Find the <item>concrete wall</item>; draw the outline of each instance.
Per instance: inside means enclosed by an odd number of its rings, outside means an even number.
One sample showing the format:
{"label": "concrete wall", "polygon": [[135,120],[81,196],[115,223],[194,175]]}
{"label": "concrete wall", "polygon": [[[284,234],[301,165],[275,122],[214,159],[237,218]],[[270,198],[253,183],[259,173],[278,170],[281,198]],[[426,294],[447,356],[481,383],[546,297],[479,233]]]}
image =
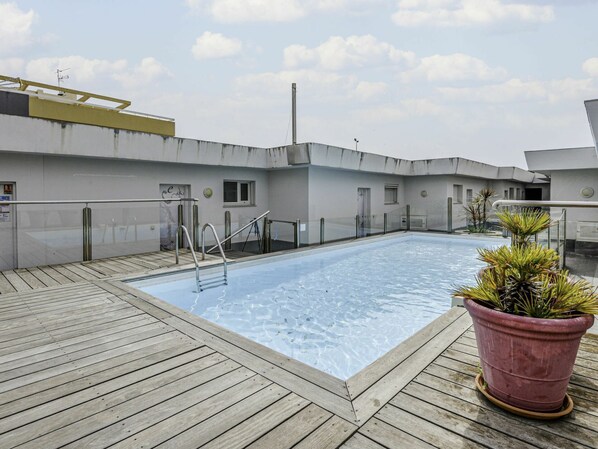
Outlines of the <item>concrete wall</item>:
{"label": "concrete wall", "polygon": [[[325,239],[330,240],[355,234],[355,216],[358,212],[357,208],[358,188],[370,188],[370,209],[374,221],[370,224],[381,232],[383,228],[383,214],[393,212],[405,205],[405,196],[404,177],[400,176],[351,171],[311,166],[309,170],[309,217],[310,225],[302,232],[302,242],[315,243],[319,241],[319,221],[322,217],[326,219]],[[398,185],[398,204],[385,204],[384,191],[386,185]]]}
{"label": "concrete wall", "polygon": [[[585,169],[581,170],[571,170],[553,171],[551,175],[551,200],[557,201],[561,200],[580,201],[598,201],[598,169]],[[568,208],[567,215],[567,239],[575,239],[577,230],[577,221],[585,221],[598,222],[598,210],[592,209]],[[595,190],[594,196],[590,198],[584,198],[581,194],[581,190],[586,187],[589,187]]]}
{"label": "concrete wall", "polygon": [[309,171],[308,167],[273,170],[269,171],[268,176],[268,194],[270,209],[271,210],[270,219],[275,220],[271,228],[273,241],[294,242],[294,231],[292,225],[275,221],[277,220],[294,222],[300,219],[302,223],[306,223],[309,217],[308,212],[308,206],[309,198],[308,193]]}
{"label": "concrete wall", "polygon": [[[264,170],[245,168],[205,166],[52,156],[25,155],[2,153],[0,167],[0,180],[7,182],[16,182],[17,195],[20,200],[160,198],[160,184],[175,184],[190,185],[190,195],[199,198],[200,218],[201,223],[211,222],[218,225],[219,234],[223,236],[224,211],[230,210],[234,230],[238,225],[247,223],[250,219],[268,210],[268,173]],[[20,224],[18,247],[21,267],[77,260],[81,259],[81,205],[64,205],[60,206],[19,206]],[[117,235],[115,244],[108,248],[114,255],[159,250],[159,205],[127,205],[92,205],[92,215],[95,229],[94,240],[94,257],[101,257],[102,242],[109,246],[113,241],[113,229]],[[255,181],[255,206],[223,207],[223,183],[224,179]],[[212,198],[204,198],[202,192],[207,186],[214,191]],[[138,240],[134,240],[133,224],[137,224]],[[51,232],[63,228],[63,232]],[[123,240],[125,232],[128,239]]]}

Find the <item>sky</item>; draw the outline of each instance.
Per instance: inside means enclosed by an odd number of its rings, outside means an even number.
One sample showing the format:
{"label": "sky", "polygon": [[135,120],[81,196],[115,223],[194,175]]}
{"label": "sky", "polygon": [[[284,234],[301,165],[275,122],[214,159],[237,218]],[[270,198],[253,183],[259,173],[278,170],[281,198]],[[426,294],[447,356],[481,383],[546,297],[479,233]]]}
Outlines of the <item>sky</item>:
{"label": "sky", "polygon": [[132,110],[176,118],[176,136],[252,146],[275,147],[291,143],[291,83],[297,83],[298,142],[315,142],[344,147],[363,151],[413,160],[457,156],[497,165],[526,166],[523,151],[594,145],[582,101],[598,97],[598,0],[142,0],[20,0],[0,2],[0,74],[56,84],[56,68],[65,69],[64,86],[131,100]]}

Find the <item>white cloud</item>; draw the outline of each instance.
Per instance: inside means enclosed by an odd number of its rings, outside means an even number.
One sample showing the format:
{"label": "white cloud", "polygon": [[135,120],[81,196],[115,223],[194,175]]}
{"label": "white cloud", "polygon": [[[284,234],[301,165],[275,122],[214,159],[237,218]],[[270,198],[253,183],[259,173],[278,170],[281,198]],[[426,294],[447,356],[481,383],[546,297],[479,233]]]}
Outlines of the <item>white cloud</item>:
{"label": "white cloud", "polygon": [[133,68],[132,70],[121,73],[114,73],[113,78],[120,82],[125,88],[131,88],[149,85],[162,78],[171,77],[172,73],[163,65],[153,57],[147,57],[142,59],[140,63]]}
{"label": "white cloud", "polygon": [[388,88],[387,84],[383,82],[375,82],[359,81],[353,92],[353,96],[358,99],[362,101],[367,101],[380,96],[387,92]]}
{"label": "white cloud", "polygon": [[577,79],[567,78],[558,80],[542,81],[533,80],[525,81],[515,78],[502,83],[478,87],[466,88],[438,88],[439,92],[448,100],[488,103],[507,103],[533,101],[546,101],[550,103],[555,103],[566,100],[582,100],[596,91],[592,79]]}
{"label": "white cloud", "polygon": [[69,75],[68,85],[86,90],[84,86],[97,83],[101,80],[114,80],[120,83],[124,88],[130,88],[148,85],[163,77],[172,76],[167,68],[153,57],[146,57],[131,69],[125,59],[112,60],[94,59],[89,59],[82,56],[75,55],[63,57],[51,57],[35,59],[28,62],[25,71],[28,79],[56,85],[56,71],[57,67],[71,69],[64,73]]}
{"label": "white cloud", "polygon": [[507,74],[505,69],[499,67],[495,68],[489,67],[483,60],[461,53],[446,55],[433,55],[428,57],[422,58],[414,69],[401,74],[402,81],[409,81],[415,79],[425,79],[429,81],[449,81],[472,80],[495,80],[504,78]]}
{"label": "white cloud", "polygon": [[415,56],[412,52],[403,51],[386,42],[380,41],[372,35],[364,35],[358,36],[354,35],[346,38],[338,36],[333,36],[317,47],[311,48],[301,45],[292,45],[284,49],[284,65],[288,68],[294,68],[304,66],[314,65],[327,70],[340,70],[350,66],[355,67],[370,67],[374,65],[396,64],[403,62],[409,64],[414,60]]}
{"label": "white cloud", "polygon": [[582,67],[583,71],[590,76],[594,77],[598,77],[598,57],[588,59],[583,63]]}
{"label": "white cloud", "polygon": [[0,60],[0,74],[4,74],[10,76],[17,77],[21,77],[23,69],[25,66],[25,61],[20,58],[5,58]]}
{"label": "white cloud", "polygon": [[0,54],[7,54],[14,53],[23,47],[31,44],[31,29],[36,16],[34,10],[24,11],[20,10],[16,3],[0,3]]}
{"label": "white cloud", "polygon": [[510,3],[499,0],[401,0],[398,5],[398,11],[391,17],[398,26],[413,27],[425,25],[440,26],[457,26],[486,25],[502,21],[537,22],[548,22],[554,20],[555,16],[553,6],[534,5],[527,3]]}
{"label": "white cloud", "polygon": [[195,43],[192,48],[192,53],[195,58],[199,60],[227,58],[234,56],[240,53],[242,49],[242,42],[237,39],[227,37],[219,33],[214,33],[207,31],[197,38]]}
{"label": "white cloud", "polygon": [[313,13],[334,11],[345,12],[360,11],[367,10],[373,3],[382,3],[382,0],[186,0],[187,6],[194,12],[211,15],[216,21],[226,23],[255,22],[287,22],[301,19]]}

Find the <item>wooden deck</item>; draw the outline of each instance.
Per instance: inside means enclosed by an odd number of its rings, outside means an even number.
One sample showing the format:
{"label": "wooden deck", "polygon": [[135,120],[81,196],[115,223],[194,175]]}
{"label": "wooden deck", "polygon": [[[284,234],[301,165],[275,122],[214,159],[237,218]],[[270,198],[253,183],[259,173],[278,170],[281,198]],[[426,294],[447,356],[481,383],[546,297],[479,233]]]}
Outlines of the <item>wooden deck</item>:
{"label": "wooden deck", "polygon": [[52,448],[56,447],[179,448],[337,448],[354,449],[413,448],[598,448],[598,335],[584,336],[569,391],[577,406],[571,416],[549,424],[508,415],[487,402],[473,387],[478,364],[471,321],[462,308],[455,308],[360,373],[345,382],[268,349],[202,319],[135,290],[120,280],[123,275],[163,269],[174,261],[150,254],[88,263],[25,270],[17,275],[28,288],[16,281],[14,273],[2,274],[15,291],[5,291],[0,297],[0,447]]}

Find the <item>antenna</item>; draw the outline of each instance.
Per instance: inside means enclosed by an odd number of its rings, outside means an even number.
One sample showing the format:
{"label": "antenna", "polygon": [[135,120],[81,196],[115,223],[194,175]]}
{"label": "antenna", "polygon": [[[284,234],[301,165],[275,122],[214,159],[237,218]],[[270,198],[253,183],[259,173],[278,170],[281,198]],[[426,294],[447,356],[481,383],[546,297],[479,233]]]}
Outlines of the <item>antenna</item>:
{"label": "antenna", "polygon": [[70,68],[62,69],[57,68],[56,71],[57,80],[58,86],[59,88],[61,85],[61,81],[66,80],[70,78],[69,75],[63,75],[62,72],[64,72],[68,70],[70,70]]}

